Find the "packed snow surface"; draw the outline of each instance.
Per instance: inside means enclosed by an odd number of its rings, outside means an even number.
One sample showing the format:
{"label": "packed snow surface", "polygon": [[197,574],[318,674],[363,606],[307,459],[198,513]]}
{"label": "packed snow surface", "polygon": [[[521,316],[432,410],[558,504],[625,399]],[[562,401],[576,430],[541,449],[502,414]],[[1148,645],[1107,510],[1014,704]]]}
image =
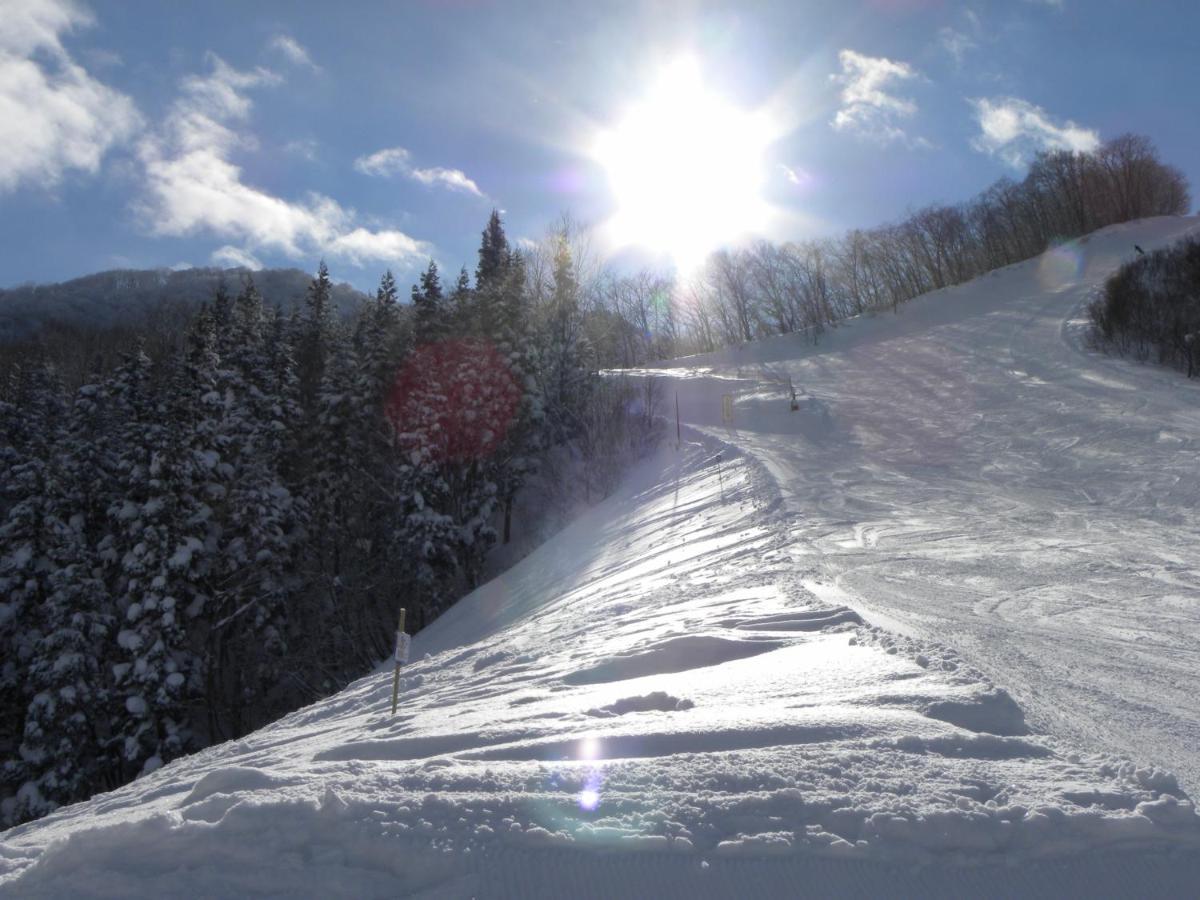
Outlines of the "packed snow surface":
{"label": "packed snow surface", "polygon": [[[1194,796],[1200,787],[1200,383],[1152,365],[1112,358],[1086,348],[1086,305],[1121,262],[1200,230],[1200,219],[1167,217],[1111,227],[965,285],[924,296],[892,314],[852,322],[812,346],[793,336],[681,363],[690,377],[677,380],[683,417],[727,438],[770,468],[794,517],[796,562],[822,581],[822,595],[850,604],[871,622],[946,641],[1017,696],[1032,723],[1042,729],[1171,769]],[[735,394],[734,422],[723,426],[720,396]],[[785,385],[791,378],[801,409],[789,413]]]}
{"label": "packed snow surface", "polygon": [[[1154,247],[1196,223],[1171,218],[1106,231],[1072,247],[1073,268],[1038,259],[838,330],[815,348],[798,338],[779,339],[655,373],[677,387],[688,430],[635,470],[618,492],[416,636],[393,717],[390,666],[243,739],[179,760],[127,786],[0,835],[0,896],[748,896],[801,894],[958,896],[1187,895],[1200,878],[1200,820],[1170,768],[1196,774],[1197,708],[1194,699],[1200,558],[1196,537],[1200,395],[1178,376],[1089,356],[1076,339],[1078,306],[1134,242]],[[803,392],[796,413],[780,390],[789,375]],[[733,424],[721,422],[724,393],[736,395]]]}

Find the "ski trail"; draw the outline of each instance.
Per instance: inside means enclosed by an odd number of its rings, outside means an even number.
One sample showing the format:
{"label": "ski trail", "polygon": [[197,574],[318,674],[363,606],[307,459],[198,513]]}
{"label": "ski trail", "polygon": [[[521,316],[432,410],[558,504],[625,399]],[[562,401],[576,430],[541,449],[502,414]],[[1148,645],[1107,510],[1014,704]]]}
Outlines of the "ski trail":
{"label": "ski trail", "polygon": [[[785,337],[668,365],[693,369],[691,377],[674,379],[686,421],[757,458],[778,486],[805,577],[889,629],[949,642],[1019,698],[1035,725],[1092,746],[1171,768],[1193,792],[1200,792],[1200,715],[1193,688],[1200,647],[1200,388],[1177,373],[1106,356],[1084,345],[1085,309],[1109,272],[1138,244],[1158,247],[1200,228],[1195,219],[1164,218],[1108,228],[1072,245],[1081,274],[1068,282],[1053,282],[1038,258],[910,303],[897,315],[881,314],[837,330],[818,348]],[[735,371],[741,376],[733,428],[720,426],[718,397]],[[774,396],[779,381],[790,377],[812,402],[793,414]]]}

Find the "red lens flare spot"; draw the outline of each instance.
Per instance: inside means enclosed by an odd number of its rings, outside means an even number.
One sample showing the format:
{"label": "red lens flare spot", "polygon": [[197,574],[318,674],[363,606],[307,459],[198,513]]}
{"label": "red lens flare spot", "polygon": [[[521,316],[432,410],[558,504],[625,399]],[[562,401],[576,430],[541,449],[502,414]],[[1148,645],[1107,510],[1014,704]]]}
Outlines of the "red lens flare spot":
{"label": "red lens flare spot", "polygon": [[521,389],[507,362],[489,341],[478,339],[462,339],[426,345],[416,349],[396,377],[387,406],[388,417],[395,431],[397,444],[402,450],[419,453],[437,463],[462,464],[491,457],[507,435],[521,400]]}

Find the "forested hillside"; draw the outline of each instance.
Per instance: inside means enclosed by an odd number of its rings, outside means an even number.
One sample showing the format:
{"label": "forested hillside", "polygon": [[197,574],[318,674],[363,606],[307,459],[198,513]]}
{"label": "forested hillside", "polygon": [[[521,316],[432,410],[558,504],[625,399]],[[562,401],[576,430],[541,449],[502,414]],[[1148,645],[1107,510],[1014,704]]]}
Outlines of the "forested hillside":
{"label": "forested hillside", "polygon": [[[45,329],[54,327],[101,328],[140,325],[162,305],[168,304],[189,315],[211,298],[221,283],[234,288],[251,273],[249,269],[187,268],[188,269],[110,270],[55,284],[21,286],[0,290],[0,343],[35,337]],[[302,302],[310,276],[299,269],[264,269],[252,273],[257,289],[267,303],[288,309]],[[331,303],[343,314],[350,314],[367,296],[342,282],[331,287]]]}
{"label": "forested hillside", "polygon": [[495,213],[483,235],[473,286],[465,271],[447,288],[431,262],[404,308],[390,271],[372,300],[348,318],[339,315],[324,263],[295,314],[267,305],[250,275],[236,295],[222,289],[191,318],[182,346],[153,358],[139,346],[69,391],[50,360],[31,357],[10,366],[0,396],[0,753],[3,763],[3,821],[9,825],[127,781],[193,749],[241,735],[364,674],[386,654],[400,605],[417,631],[476,583],[491,546],[510,537],[515,497],[549,454],[564,457],[587,492],[599,497],[610,489],[620,459],[637,452],[649,436],[649,418],[627,419],[631,391],[621,379],[598,379],[595,355],[583,335],[578,286],[569,246],[560,239],[542,292],[530,290],[525,257],[511,248]]}

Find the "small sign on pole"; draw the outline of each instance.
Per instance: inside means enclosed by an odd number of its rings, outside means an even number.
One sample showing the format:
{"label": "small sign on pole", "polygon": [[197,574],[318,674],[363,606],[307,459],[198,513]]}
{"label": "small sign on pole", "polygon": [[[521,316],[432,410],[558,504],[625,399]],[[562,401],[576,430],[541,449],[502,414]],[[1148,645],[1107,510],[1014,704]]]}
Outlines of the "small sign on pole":
{"label": "small sign on pole", "polygon": [[396,715],[398,699],[398,694],[401,666],[408,661],[411,641],[410,637],[405,631],[405,624],[406,608],[401,608],[396,635],[396,643],[394,656],[395,664],[392,697],[392,715]]}
{"label": "small sign on pole", "polygon": [[734,400],[733,395],[728,393],[723,395],[722,402],[722,417],[725,424],[731,424],[733,420],[733,412]]}

